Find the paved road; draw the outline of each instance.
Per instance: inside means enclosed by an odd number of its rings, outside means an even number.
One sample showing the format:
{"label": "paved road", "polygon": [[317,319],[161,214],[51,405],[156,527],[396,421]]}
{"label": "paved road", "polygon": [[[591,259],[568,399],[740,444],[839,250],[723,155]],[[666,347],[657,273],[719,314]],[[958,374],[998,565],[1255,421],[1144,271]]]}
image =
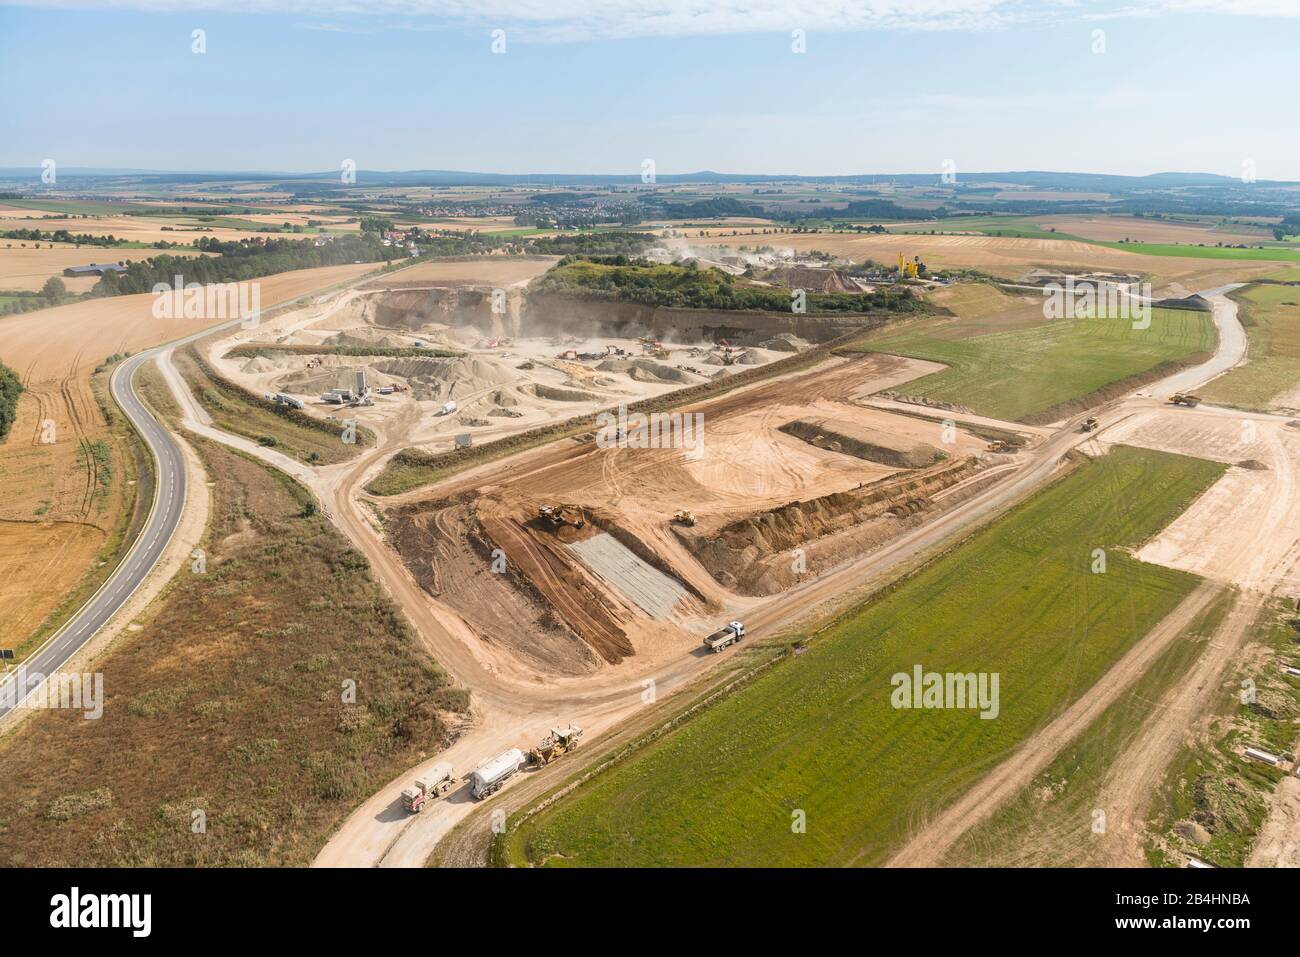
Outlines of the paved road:
{"label": "paved road", "polygon": [[[0,721],[22,703],[48,676],[58,671],[130,598],[161,557],[179,524],[186,497],[186,473],[181,451],[173,437],[154,418],[133,391],[133,377],[140,366],[171,345],[140,353],[120,363],[109,381],[113,397],[135,427],[154,456],[157,478],[153,504],[146,525],[119,566],[80,611],[7,677],[0,687]],[[187,342],[210,333],[210,329],[181,341]]]}

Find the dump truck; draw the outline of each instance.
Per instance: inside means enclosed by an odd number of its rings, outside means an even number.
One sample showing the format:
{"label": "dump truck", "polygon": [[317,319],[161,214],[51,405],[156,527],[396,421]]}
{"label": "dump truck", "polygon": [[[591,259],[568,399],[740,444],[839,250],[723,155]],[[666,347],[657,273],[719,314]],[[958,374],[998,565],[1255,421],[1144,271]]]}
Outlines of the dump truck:
{"label": "dump truck", "polygon": [[517,748],[513,748],[498,755],[469,774],[470,793],[477,800],[482,800],[499,790],[509,778],[518,772],[525,762],[525,755]]}
{"label": "dump truck", "polygon": [[697,523],[695,517],[691,511],[684,509],[679,509],[674,514],[673,521],[686,526],[693,526]]}
{"label": "dump truck", "polygon": [[745,627],[741,621],[732,621],[728,625],[704,639],[704,645],[717,654],[728,646],[741,640],[745,634]]}
{"label": "dump truck", "polygon": [[585,516],[582,509],[579,505],[566,503],[557,504],[540,504],[538,510],[539,517],[556,528],[567,524],[579,529],[585,526]]}
{"label": "dump truck", "polygon": [[1172,404],[1190,407],[1196,407],[1202,399],[1199,395],[1188,393],[1177,393],[1171,396],[1170,401]]}
{"label": "dump truck", "polygon": [[1099,421],[1097,417],[1093,416],[1086,419],[1083,423],[1081,429],[1084,433],[1095,431],[1099,425]]}
{"label": "dump truck", "polygon": [[419,813],[436,799],[449,791],[454,783],[453,770],[451,764],[439,763],[426,774],[416,780],[413,786],[404,789],[401,796],[403,809],[411,813]]}
{"label": "dump truck", "polygon": [[559,757],[576,749],[582,734],[582,729],[571,724],[568,728],[553,728],[547,736],[534,748],[528,753],[528,760],[531,765],[544,766]]}

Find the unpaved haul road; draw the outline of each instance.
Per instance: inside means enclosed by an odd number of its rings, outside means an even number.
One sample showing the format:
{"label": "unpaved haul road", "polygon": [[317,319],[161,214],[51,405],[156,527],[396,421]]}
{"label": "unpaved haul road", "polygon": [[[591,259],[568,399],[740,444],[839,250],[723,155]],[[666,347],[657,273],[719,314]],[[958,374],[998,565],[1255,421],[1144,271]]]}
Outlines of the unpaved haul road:
{"label": "unpaved haul road", "polygon": [[[1252,586],[1266,582],[1264,543],[1279,517],[1274,515],[1242,533],[1233,562],[1247,586],[1235,601],[1204,651],[1183,678],[1167,692],[1137,734],[1108,770],[1098,802],[1111,825],[1102,854],[1104,864],[1139,867],[1143,862],[1139,831],[1152,793],[1194,723],[1212,703],[1214,689],[1248,637],[1250,627],[1262,609],[1263,593]],[[1025,786],[1144,673],[1148,665],[1197,617],[1221,587],[1207,581],[1198,587],[1063,714],[1043,728],[956,801],[920,827],[889,866],[936,866],[962,835],[990,817]],[[1237,306],[1223,295],[1238,284],[1205,294],[1214,303],[1214,321],[1219,333],[1219,348],[1208,362],[1169,377],[1121,403],[1118,412],[1151,406],[1147,395],[1165,398],[1177,392],[1193,391],[1244,360],[1247,338],[1237,316]],[[1227,410],[1202,406],[1182,411],[1188,416],[1222,416]],[[1295,494],[1274,503],[1278,510],[1294,506]],[[1292,470],[1284,458],[1276,461],[1291,475]]]}

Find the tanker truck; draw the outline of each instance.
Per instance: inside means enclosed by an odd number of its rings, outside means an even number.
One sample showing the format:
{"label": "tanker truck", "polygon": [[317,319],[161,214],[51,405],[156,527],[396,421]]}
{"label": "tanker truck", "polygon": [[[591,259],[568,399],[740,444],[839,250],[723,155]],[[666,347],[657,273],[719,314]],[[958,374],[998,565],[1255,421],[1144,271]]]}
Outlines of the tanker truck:
{"label": "tanker truck", "polygon": [[402,793],[402,805],[405,810],[412,813],[418,813],[433,802],[433,800],[449,791],[454,782],[452,765],[444,763],[436,764],[427,774],[416,780],[414,786],[404,789]]}
{"label": "tanker truck", "polygon": [[471,795],[478,800],[482,800],[499,790],[509,778],[518,772],[525,762],[525,756],[517,747],[500,754],[482,765],[469,775]]}

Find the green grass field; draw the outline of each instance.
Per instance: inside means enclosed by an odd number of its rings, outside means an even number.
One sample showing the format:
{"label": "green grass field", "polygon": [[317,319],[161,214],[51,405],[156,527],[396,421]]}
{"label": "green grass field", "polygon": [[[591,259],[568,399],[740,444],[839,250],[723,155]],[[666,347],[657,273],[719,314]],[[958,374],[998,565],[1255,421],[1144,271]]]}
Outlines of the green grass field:
{"label": "green grass field", "polygon": [[[515,862],[592,866],[699,865],[786,866],[880,864],[900,845],[915,822],[944,806],[1099,679],[1120,655],[1177,605],[1199,579],[1186,573],[1138,562],[1124,553],[1170,522],[1225,470],[1221,464],[1121,446],[1099,460],[1088,462],[902,583],[823,627],[803,654],[785,661],[508,833],[504,854]],[[1000,714],[984,721],[971,709],[910,710],[891,707],[891,677],[918,664],[937,672],[987,672],[1000,674]],[[1106,572],[1091,572],[1096,547],[1107,550]],[[793,833],[794,812],[806,814],[806,833]]]}
{"label": "green grass field", "polygon": [[1212,402],[1263,411],[1274,408],[1278,400],[1291,396],[1285,404],[1293,408],[1299,400],[1294,397],[1300,389],[1300,287],[1261,284],[1248,287],[1234,294],[1249,338],[1248,362],[1207,384],[1201,393]]}
{"label": "green grass field", "polygon": [[1137,254],[1145,255],[1234,260],[1272,260],[1288,262],[1300,262],[1300,249],[1290,248],[1238,248],[1176,244],[1168,244],[1133,242],[1128,243],[1105,242],[1096,244]]}
{"label": "green grass field", "polygon": [[1093,810],[1100,807],[1101,790],[1113,762],[1121,755],[1159,703],[1163,694],[1184,676],[1207,646],[1235,597],[1226,588],[1151,665],[1125,693],[1061,751],[1057,758],[1015,797],[982,824],[963,835],[944,860],[942,866],[1022,867],[1027,866],[1096,866],[1100,844],[1094,830]]}
{"label": "green grass field", "polygon": [[891,353],[942,362],[951,368],[899,386],[899,391],[972,408],[982,414],[1009,420],[1052,418],[1069,403],[1076,403],[1113,384],[1214,349],[1215,337],[1209,313],[1154,309],[1149,329],[1135,331],[1129,319],[1040,320],[1030,325],[1019,322],[1005,331],[991,332],[988,318],[976,324],[960,318],[925,318],[890,328],[898,330],[872,336],[854,348],[864,351]]}

